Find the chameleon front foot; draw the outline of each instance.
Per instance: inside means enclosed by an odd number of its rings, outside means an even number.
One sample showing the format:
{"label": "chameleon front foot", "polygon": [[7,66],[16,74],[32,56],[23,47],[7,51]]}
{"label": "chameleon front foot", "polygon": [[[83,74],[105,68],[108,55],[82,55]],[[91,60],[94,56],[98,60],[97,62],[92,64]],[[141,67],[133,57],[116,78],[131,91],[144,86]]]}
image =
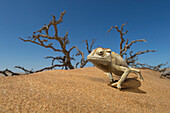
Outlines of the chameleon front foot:
{"label": "chameleon front foot", "polygon": [[117,82],[116,83],[112,83],[111,86],[116,87],[116,85],[118,89],[121,90],[121,84]]}

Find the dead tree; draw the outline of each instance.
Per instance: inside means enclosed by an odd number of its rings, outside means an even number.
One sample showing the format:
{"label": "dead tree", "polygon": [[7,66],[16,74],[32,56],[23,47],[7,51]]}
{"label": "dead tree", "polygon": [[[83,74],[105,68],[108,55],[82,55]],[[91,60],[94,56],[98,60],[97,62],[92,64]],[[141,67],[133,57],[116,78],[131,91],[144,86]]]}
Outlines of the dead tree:
{"label": "dead tree", "polygon": [[[57,21],[56,18],[53,14],[52,17],[54,18],[50,21],[48,25],[45,24],[42,28],[35,32],[34,31],[32,37],[28,37],[28,39],[24,39],[20,37],[18,38],[21,40],[25,42],[30,42],[39,45],[43,47],[52,49],[53,51],[63,53],[63,56],[56,56],[58,57],[48,56],[44,58],[48,59],[52,59],[52,66],[43,68],[35,71],[33,69],[31,70],[26,69],[23,67],[19,66],[15,66],[15,68],[23,70],[26,73],[24,74],[29,74],[39,72],[46,70],[51,70],[55,68],[56,67],[61,67],[61,68],[66,70],[69,69],[75,69],[80,63],[80,68],[82,68],[86,65],[88,61],[85,59],[84,54],[83,52],[79,50],[77,46],[72,46],[71,48],[67,49],[67,46],[70,42],[68,38],[68,32],[66,32],[65,36],[62,37],[58,36],[58,24],[62,23],[63,21],[63,17],[65,13],[65,11],[62,13],[61,13],[60,17]],[[77,56],[81,55],[81,60],[75,64],[75,66],[70,62],[73,60],[77,60],[73,57],[71,57],[71,51],[74,49],[76,49],[78,53],[75,55]],[[21,75],[20,73],[16,73],[10,70],[7,69],[3,71],[0,71],[0,73],[6,75],[4,76],[9,76],[9,74],[14,75]],[[89,44],[87,40],[85,40],[88,53],[89,53],[92,51],[92,47],[96,40],[97,39],[93,39],[91,44],[89,48]],[[54,28],[54,36],[50,36],[49,34],[49,30],[51,27]],[[55,42],[59,44],[61,46],[59,47],[55,47],[54,44]],[[55,64],[54,62],[56,59],[59,63],[60,64]],[[52,42],[53,40],[53,43],[49,43]],[[61,49],[58,49],[59,48]]]}
{"label": "dead tree", "polygon": [[129,43],[129,40],[124,38],[124,35],[128,33],[128,31],[127,29],[124,33],[123,28],[127,23],[123,24],[122,24],[121,28],[119,30],[118,26],[113,26],[106,32],[110,32],[114,27],[120,35],[120,40],[121,38],[120,45],[120,53],[119,53],[122,58],[126,58],[125,59],[128,65],[130,65],[130,66],[139,68],[140,67],[145,68],[143,67],[148,68],[155,70],[158,68],[158,69],[162,66],[161,64],[156,66],[149,66],[148,64],[144,64],[137,62],[138,58],[139,55],[144,54],[150,52],[155,52],[158,50],[153,50],[139,51],[133,54],[133,51],[130,51],[128,55],[127,52],[134,43],[139,42],[146,42],[146,40],[145,39],[141,39],[132,41]]}
{"label": "dead tree", "polygon": [[[81,62],[80,60],[81,65],[80,66],[81,68],[84,67],[87,62],[84,57],[84,53],[83,52],[79,50],[77,46],[73,46],[69,49],[67,49],[67,46],[70,42],[68,38],[68,32],[66,32],[65,36],[62,37],[58,36],[58,25],[63,22],[63,17],[65,13],[65,11],[62,13],[61,13],[60,17],[57,21],[56,18],[53,14],[52,17],[54,18],[50,21],[48,25],[45,24],[41,29],[33,33],[32,37],[28,37],[28,39],[24,39],[19,37],[19,39],[25,42],[29,42],[42,46],[46,48],[49,48],[56,52],[64,53],[63,54],[63,56],[55,57],[49,56],[51,57],[46,57],[46,59],[48,58],[52,58],[52,66],[54,66],[54,62],[55,60],[59,61],[60,64],[57,64],[58,67],[61,67],[67,69],[73,69],[76,67],[72,64],[71,60],[74,60],[74,58],[72,58],[70,54],[73,49],[75,48],[82,57]],[[50,26],[54,28],[54,36],[50,36],[49,33]],[[60,47],[60,49],[59,49],[53,45],[56,42],[59,43]],[[88,49],[88,53],[91,50],[92,46],[93,45],[95,41],[91,44],[89,51]],[[54,41],[56,41],[52,43],[49,42]],[[86,44],[87,46],[87,43]]]}
{"label": "dead tree", "polygon": [[[57,52],[61,52],[66,56],[66,60],[65,65],[67,65],[70,69],[74,69],[74,67],[71,63],[71,60],[70,53],[76,46],[71,47],[68,51],[66,48],[66,45],[69,44],[68,33],[67,31],[64,37],[62,37],[58,36],[58,29],[57,25],[63,22],[63,17],[65,13],[65,11],[62,13],[61,13],[60,17],[57,21],[56,18],[54,15],[52,15],[53,19],[48,25],[44,25],[41,29],[35,32],[34,32],[32,37],[27,37],[30,38],[26,40],[24,39],[19,37],[19,39],[20,39],[25,42],[29,42],[34,43],[38,45],[43,46],[43,47],[52,49],[52,50]],[[61,49],[55,48],[53,45],[53,43],[49,43],[48,44],[49,40],[54,40],[58,42],[59,42]],[[54,36],[49,36],[49,28],[52,27],[54,28],[55,32]],[[62,64],[60,65],[58,66],[60,66],[64,65]]]}

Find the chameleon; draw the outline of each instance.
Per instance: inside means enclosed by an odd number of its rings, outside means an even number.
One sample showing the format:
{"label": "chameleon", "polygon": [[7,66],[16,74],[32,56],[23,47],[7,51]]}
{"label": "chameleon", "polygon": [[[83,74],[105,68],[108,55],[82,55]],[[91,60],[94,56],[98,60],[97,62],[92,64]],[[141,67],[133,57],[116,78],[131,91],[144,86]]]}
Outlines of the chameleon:
{"label": "chameleon", "polygon": [[[136,74],[140,80],[140,81],[144,81],[144,80],[141,74],[141,71],[130,67],[128,67],[128,65],[124,59],[118,54],[114,52],[111,51],[111,49],[107,48],[98,47],[98,48],[92,50],[92,51],[87,57],[88,61],[90,61],[92,63],[98,68],[102,70],[107,73],[108,73],[111,86],[116,87],[120,90],[121,90],[121,86],[123,82],[124,82],[127,77],[130,72],[131,74],[131,72]],[[116,75],[121,76],[121,78],[117,81],[119,82],[114,82],[113,78],[112,73]]]}

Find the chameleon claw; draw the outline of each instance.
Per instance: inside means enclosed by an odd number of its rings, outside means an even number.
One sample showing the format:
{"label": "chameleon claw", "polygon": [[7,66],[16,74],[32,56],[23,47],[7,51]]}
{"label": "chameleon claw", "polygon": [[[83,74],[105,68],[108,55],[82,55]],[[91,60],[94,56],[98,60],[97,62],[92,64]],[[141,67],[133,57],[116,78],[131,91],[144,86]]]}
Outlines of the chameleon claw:
{"label": "chameleon claw", "polygon": [[121,90],[121,86],[120,83],[116,82],[117,83],[112,83],[111,86],[116,87],[116,85],[118,89]]}

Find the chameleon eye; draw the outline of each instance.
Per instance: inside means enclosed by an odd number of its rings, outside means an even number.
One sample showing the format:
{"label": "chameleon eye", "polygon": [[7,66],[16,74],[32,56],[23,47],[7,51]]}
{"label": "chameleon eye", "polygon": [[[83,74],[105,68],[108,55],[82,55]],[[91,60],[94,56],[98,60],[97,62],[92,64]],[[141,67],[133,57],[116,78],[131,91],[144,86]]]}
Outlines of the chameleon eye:
{"label": "chameleon eye", "polygon": [[99,55],[103,55],[104,51],[99,51],[98,55],[99,53]]}

